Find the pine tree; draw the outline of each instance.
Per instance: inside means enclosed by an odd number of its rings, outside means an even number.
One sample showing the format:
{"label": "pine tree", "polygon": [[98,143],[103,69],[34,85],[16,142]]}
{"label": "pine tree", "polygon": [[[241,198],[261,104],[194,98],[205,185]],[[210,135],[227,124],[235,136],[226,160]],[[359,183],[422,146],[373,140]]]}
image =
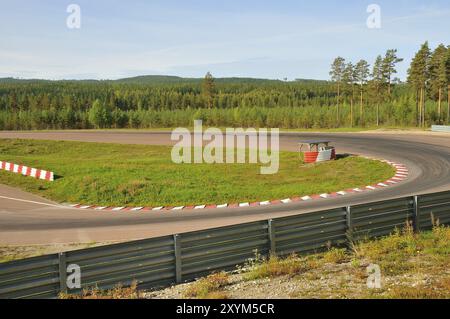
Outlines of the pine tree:
{"label": "pine tree", "polygon": [[381,92],[380,92],[382,88],[384,83],[383,72],[383,59],[381,55],[379,55],[376,59],[376,60],[373,67],[372,74],[372,86],[374,90],[376,102],[376,125],[379,126],[380,122],[379,110],[380,104]]}
{"label": "pine tree", "polygon": [[363,124],[364,118],[363,101],[364,85],[368,83],[367,82],[370,72],[369,68],[370,66],[367,61],[363,60],[360,60],[356,65],[355,69],[356,79],[356,80],[360,87],[360,124]]}
{"label": "pine tree", "polygon": [[385,83],[387,84],[388,90],[388,96],[390,96],[391,92],[392,76],[397,73],[396,67],[396,63],[397,64],[403,61],[403,59],[398,57],[397,54],[397,49],[391,49],[386,52],[384,59],[382,61],[382,74],[384,82]]}
{"label": "pine tree", "polygon": [[447,124],[450,124],[450,46],[447,47],[446,64],[446,71],[447,89]]}
{"label": "pine tree", "polygon": [[355,68],[351,62],[349,62],[345,67],[344,69],[342,81],[344,85],[344,92],[348,95],[350,96],[350,126],[353,127],[353,117],[354,93],[354,87],[356,80],[356,75]]}
{"label": "pine tree", "polygon": [[337,121],[337,125],[339,125],[340,117],[339,113],[339,109],[341,93],[342,80],[343,78],[345,67],[345,59],[341,57],[337,57],[334,61],[331,66],[330,77],[331,75],[331,80],[337,84],[337,106],[336,111]]}
{"label": "pine tree", "polygon": [[425,126],[425,100],[426,98],[425,93],[428,85],[429,79],[429,62],[431,53],[429,48],[428,41],[422,45],[420,50],[416,54],[412,61],[411,66],[408,71],[408,82],[415,88],[417,93],[418,109],[418,118],[420,126]]}
{"label": "pine tree", "polygon": [[213,107],[214,96],[215,92],[215,82],[213,77],[211,73],[207,72],[204,79],[203,84],[203,93],[206,103],[207,108],[210,109]]}
{"label": "pine tree", "polygon": [[431,95],[433,99],[438,101],[438,122],[441,123],[441,104],[442,100],[443,92],[447,84],[447,72],[446,68],[447,52],[447,48],[441,43],[435,50],[431,56],[430,63],[430,85]]}
{"label": "pine tree", "polygon": [[89,119],[90,123],[94,125],[97,128],[108,128],[111,126],[112,122],[112,115],[110,109],[103,103],[101,103],[98,99],[96,100],[95,100],[90,110],[89,111]]}

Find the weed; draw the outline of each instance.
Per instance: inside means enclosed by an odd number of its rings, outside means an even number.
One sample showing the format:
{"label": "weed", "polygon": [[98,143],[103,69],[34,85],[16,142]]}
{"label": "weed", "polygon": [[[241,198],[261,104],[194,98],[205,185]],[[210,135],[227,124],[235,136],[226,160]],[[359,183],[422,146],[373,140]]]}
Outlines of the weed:
{"label": "weed", "polygon": [[223,299],[223,297],[227,295],[219,290],[229,284],[229,277],[227,273],[223,272],[219,272],[210,275],[204,278],[202,278],[190,285],[184,294],[184,297],[190,298],[207,299]]}
{"label": "weed", "polygon": [[254,266],[248,273],[244,274],[244,280],[252,280],[271,277],[275,277],[283,275],[290,275],[292,276],[297,275],[309,269],[309,264],[303,259],[299,258],[295,254],[283,259],[273,256],[267,261],[260,264]]}
{"label": "weed", "polygon": [[137,289],[137,283],[134,281],[130,287],[124,287],[120,284],[109,290],[102,290],[97,287],[92,288],[88,289],[84,289],[80,295],[73,294],[69,294],[61,293],[59,297],[61,299],[139,299],[143,298],[143,294]]}

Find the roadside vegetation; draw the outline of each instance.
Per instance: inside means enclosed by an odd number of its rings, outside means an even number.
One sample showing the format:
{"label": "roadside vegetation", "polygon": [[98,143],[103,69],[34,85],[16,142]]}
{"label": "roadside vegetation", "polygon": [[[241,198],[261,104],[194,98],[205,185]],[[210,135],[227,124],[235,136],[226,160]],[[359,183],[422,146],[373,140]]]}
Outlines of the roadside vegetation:
{"label": "roadside vegetation", "polygon": [[122,285],[118,285],[111,289],[107,290],[102,290],[97,288],[87,289],[83,290],[81,294],[70,294],[62,293],[59,295],[59,299],[143,299],[143,293],[137,289],[137,283],[133,282],[131,286],[127,287],[123,287]]}
{"label": "roadside vegetation", "polygon": [[1,160],[54,171],[57,177],[54,182],[47,182],[0,170],[0,178],[2,183],[20,188],[58,202],[78,203],[82,204],[145,206],[155,207],[164,206],[235,203],[281,199],[293,196],[301,196],[331,192],[357,187],[362,187],[389,179],[395,172],[392,167],[384,163],[356,157],[348,157],[335,161],[312,165],[302,165],[298,153],[288,152],[280,152],[280,168],[278,174],[270,175],[260,175],[260,164],[174,164],[171,160],[171,147],[163,146],[128,145],[56,141],[43,141],[0,139],[0,148]]}
{"label": "roadside vegetation", "polygon": [[[252,260],[246,266],[234,273],[215,274],[192,283],[172,287],[164,290],[146,293],[147,298],[218,298],[343,298],[347,299],[360,298],[405,299],[450,298],[450,227],[436,226],[432,231],[414,234],[410,227],[395,231],[392,235],[377,240],[355,243],[351,250],[334,248],[324,253],[302,256],[293,255],[283,258],[273,257],[268,260]],[[374,264],[379,265],[381,272],[381,288],[369,289],[367,283],[369,274],[367,267]]]}

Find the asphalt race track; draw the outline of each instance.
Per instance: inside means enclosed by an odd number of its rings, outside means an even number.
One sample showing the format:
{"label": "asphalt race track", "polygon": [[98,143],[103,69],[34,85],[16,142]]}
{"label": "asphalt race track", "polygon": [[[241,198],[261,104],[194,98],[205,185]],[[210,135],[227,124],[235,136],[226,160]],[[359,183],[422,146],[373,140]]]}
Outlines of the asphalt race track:
{"label": "asphalt race track", "polygon": [[[336,207],[429,192],[450,190],[450,134],[404,133],[399,134],[363,133],[286,133],[281,135],[280,144],[282,150],[296,150],[299,139],[330,139],[339,153],[353,153],[382,158],[405,164],[409,170],[408,180],[385,189],[327,199],[261,207],[186,211],[136,212],[106,212],[68,208],[31,194],[0,184],[0,244],[38,244],[115,241],[130,240],[164,235],[290,215]],[[80,141],[160,145],[171,144],[170,135],[166,132],[151,133],[126,131],[122,132],[108,131],[65,131],[63,132],[0,132],[0,138],[22,138],[56,140],[73,140]]]}

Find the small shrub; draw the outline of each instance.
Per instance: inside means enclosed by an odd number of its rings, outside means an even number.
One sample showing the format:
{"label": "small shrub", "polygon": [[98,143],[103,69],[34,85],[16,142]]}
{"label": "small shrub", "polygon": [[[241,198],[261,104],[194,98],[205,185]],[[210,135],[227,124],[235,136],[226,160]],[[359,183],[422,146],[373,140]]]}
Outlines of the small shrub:
{"label": "small shrub", "polygon": [[208,276],[197,281],[190,285],[186,291],[185,290],[184,296],[188,298],[211,299],[225,299],[225,293],[219,291],[220,289],[229,284],[229,278],[228,274],[224,272],[215,273]]}
{"label": "small shrub", "polygon": [[67,294],[61,293],[59,296],[60,299],[139,299],[144,298],[142,294],[137,288],[137,283],[133,282],[130,287],[124,287],[120,284],[113,288],[109,290],[102,290],[97,287],[88,289],[84,289],[80,295],[71,294]]}
{"label": "small shrub", "polygon": [[331,248],[331,249],[324,253],[323,258],[324,261],[328,263],[342,263],[348,260],[348,257],[345,249],[343,249]]}
{"label": "small shrub", "polygon": [[244,275],[244,279],[249,280],[253,280],[262,278],[275,277],[285,275],[296,275],[309,269],[308,264],[305,260],[301,259],[294,255],[288,257],[283,259],[273,256],[267,261],[260,264],[254,266],[249,272]]}
{"label": "small shrub", "polygon": [[448,298],[449,296],[437,289],[430,287],[419,286],[415,287],[403,286],[396,286],[391,288],[385,297],[393,299],[439,299]]}

